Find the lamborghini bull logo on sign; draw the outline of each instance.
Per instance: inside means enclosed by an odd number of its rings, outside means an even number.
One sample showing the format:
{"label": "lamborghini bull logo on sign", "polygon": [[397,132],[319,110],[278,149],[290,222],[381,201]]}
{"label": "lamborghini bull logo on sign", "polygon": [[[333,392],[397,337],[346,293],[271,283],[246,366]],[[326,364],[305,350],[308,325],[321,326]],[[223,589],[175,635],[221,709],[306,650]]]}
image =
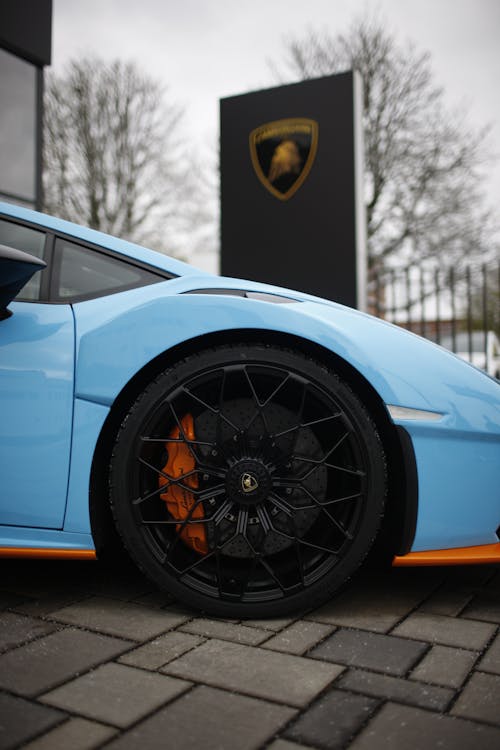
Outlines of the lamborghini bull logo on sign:
{"label": "lamborghini bull logo on sign", "polygon": [[271,122],[254,129],[250,134],[250,152],[253,166],[259,179],[267,190],[280,200],[287,200],[294,195],[307,178],[315,158],[318,142],[318,124],[314,120],[306,118],[290,118]]}

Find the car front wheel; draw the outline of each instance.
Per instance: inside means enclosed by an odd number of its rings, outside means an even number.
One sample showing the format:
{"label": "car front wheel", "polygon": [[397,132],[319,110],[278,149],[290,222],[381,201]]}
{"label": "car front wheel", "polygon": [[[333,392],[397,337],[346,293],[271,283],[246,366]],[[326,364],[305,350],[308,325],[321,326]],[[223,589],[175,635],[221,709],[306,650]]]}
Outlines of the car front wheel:
{"label": "car front wheel", "polygon": [[242,618],[276,616],[323,603],[358,568],[375,539],[383,515],[386,486],[384,454],[375,427],[363,405],[346,384],[318,362],[279,346],[243,344],[212,348],[192,355],[166,370],[150,383],[132,406],[119,431],[111,462],[111,504],[117,528],[136,563],[161,587],[189,605],[216,615]]}

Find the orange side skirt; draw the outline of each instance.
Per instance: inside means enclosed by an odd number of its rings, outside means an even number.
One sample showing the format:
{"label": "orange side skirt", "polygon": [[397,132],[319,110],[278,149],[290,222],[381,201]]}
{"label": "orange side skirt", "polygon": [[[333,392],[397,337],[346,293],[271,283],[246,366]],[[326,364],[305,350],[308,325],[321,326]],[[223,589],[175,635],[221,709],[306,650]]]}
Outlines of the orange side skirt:
{"label": "orange side skirt", "polygon": [[458,565],[475,564],[500,563],[500,543],[493,544],[451,549],[422,551],[409,553],[403,556],[396,556],[393,560],[393,566],[399,567],[408,566]]}
{"label": "orange side skirt", "polygon": [[94,550],[70,549],[29,548],[7,547],[0,547],[0,558],[34,558],[57,559],[64,559],[93,560],[98,559]]}

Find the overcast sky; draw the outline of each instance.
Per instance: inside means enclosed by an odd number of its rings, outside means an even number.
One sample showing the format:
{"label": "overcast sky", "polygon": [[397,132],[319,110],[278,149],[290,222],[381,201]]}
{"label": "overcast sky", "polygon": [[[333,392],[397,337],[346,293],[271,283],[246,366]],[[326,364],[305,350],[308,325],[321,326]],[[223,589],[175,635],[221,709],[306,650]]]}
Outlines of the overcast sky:
{"label": "overcast sky", "polygon": [[[413,40],[420,51],[430,51],[437,84],[443,85],[449,107],[464,105],[469,109],[469,121],[476,126],[491,124],[491,151],[500,155],[500,0],[310,0],[134,0],[55,0],[53,20],[53,68],[59,71],[70,58],[84,54],[94,54],[107,58],[132,59],[164,83],[175,101],[185,106],[187,131],[201,143],[215,143],[218,132],[218,103],[220,98],[276,84],[268,62],[282,58],[287,37],[296,36],[311,28],[335,33],[345,30],[355,13],[376,9],[401,41]],[[496,163],[485,183],[491,203],[500,205],[500,163]]]}

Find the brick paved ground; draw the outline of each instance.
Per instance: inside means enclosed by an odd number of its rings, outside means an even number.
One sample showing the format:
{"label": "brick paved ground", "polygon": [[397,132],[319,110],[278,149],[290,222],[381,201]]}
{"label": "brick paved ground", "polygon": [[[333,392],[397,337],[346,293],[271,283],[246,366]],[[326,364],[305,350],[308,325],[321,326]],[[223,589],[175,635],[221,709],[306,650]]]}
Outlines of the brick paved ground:
{"label": "brick paved ground", "polygon": [[115,750],[159,748],[222,750],[334,748],[404,750],[499,750],[500,742],[500,568],[491,566],[449,569],[393,570],[383,574],[366,572],[323,608],[290,618],[241,622],[203,618],[169,600],[125,563],[116,571],[94,563],[19,561],[0,562],[0,749],[22,747],[31,750],[77,750],[106,746]]}

